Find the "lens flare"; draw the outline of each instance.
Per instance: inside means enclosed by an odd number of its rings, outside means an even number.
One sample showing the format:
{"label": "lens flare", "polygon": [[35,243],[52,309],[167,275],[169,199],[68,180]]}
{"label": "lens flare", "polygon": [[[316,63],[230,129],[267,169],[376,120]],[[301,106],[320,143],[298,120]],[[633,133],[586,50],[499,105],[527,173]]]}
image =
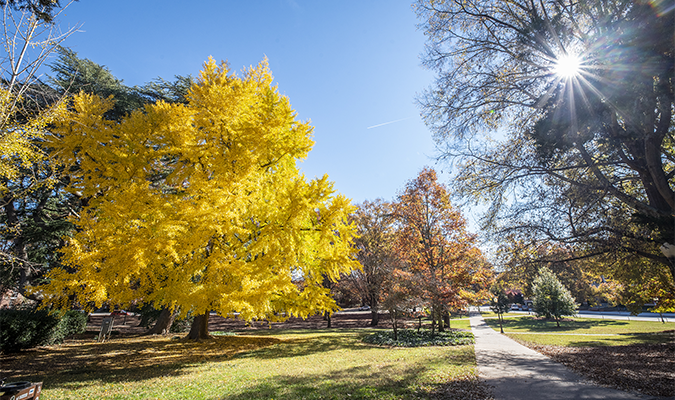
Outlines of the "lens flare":
{"label": "lens flare", "polygon": [[581,69],[581,59],[576,55],[569,53],[558,58],[554,66],[553,70],[555,74],[563,78],[571,78],[576,76],[580,73]]}

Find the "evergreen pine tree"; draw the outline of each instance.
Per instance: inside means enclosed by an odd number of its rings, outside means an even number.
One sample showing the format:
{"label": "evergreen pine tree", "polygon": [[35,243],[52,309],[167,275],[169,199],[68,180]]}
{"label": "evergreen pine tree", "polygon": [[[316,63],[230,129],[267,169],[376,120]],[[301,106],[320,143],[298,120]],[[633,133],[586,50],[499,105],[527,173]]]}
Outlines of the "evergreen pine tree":
{"label": "evergreen pine tree", "polygon": [[562,317],[576,314],[575,301],[570,292],[557,278],[548,268],[544,267],[539,270],[539,275],[535,279],[533,284],[534,302],[534,311],[539,316],[544,316],[547,318],[553,318],[556,322],[558,327],[560,326],[559,322]]}

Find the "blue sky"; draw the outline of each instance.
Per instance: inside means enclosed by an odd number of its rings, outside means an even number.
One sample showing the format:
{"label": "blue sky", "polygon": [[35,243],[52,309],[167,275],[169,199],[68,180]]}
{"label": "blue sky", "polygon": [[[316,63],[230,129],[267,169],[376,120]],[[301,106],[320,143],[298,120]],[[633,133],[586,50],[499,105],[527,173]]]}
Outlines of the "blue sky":
{"label": "blue sky", "polygon": [[311,120],[314,130],[315,147],[301,167],[308,178],[328,174],[338,191],[358,203],[380,197],[389,200],[426,165],[444,169],[433,160],[435,151],[430,132],[423,123],[414,101],[415,95],[431,84],[434,75],[421,66],[420,55],[424,47],[424,35],[416,26],[418,22],[409,1],[376,0],[362,1],[310,1],[276,0],[254,1],[199,1],[119,0],[114,1],[82,0],[71,5],[60,19],[62,28],[81,24],[81,28],[64,42],[82,57],[106,66],[128,85],[140,85],[158,77],[169,79],[176,75],[197,75],[206,59],[227,60],[235,71],[257,63],[267,56],[280,91],[288,97],[301,120]]}

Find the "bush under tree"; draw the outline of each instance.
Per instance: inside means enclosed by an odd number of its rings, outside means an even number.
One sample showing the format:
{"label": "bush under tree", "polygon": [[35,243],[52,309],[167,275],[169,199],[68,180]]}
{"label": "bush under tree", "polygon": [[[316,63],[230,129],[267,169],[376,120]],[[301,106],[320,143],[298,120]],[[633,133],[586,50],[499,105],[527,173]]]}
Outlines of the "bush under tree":
{"label": "bush under tree", "polygon": [[87,315],[77,311],[68,311],[62,314],[50,313],[45,310],[23,309],[1,309],[0,314],[0,352],[5,353],[11,353],[38,346],[62,343],[65,338],[75,334],[84,332],[86,328]]}

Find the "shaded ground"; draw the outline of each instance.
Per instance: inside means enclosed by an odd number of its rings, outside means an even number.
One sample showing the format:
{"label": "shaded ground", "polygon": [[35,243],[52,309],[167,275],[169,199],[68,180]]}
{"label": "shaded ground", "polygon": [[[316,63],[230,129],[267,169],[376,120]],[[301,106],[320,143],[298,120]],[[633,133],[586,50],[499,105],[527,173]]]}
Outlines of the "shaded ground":
{"label": "shaded ground", "polygon": [[[237,319],[227,318],[212,314],[209,319],[209,331],[248,331],[266,329],[327,329],[328,323],[323,317],[318,315],[309,317],[307,319],[291,318],[281,323],[269,323],[265,321],[254,321],[250,323]],[[370,328],[371,315],[370,311],[343,311],[332,315],[331,328],[338,329]],[[140,319],[136,316],[123,317],[117,315],[114,322],[113,331],[123,335],[132,334],[142,334],[148,329],[138,326]],[[87,326],[87,336],[97,335],[100,329],[103,318],[108,315],[90,316]],[[378,328],[387,329],[392,329],[391,321],[387,314],[380,314]],[[406,327],[413,328],[418,326],[418,320],[407,320],[399,323]],[[431,329],[428,321],[423,321],[423,328]]]}
{"label": "shaded ground", "polygon": [[[675,396],[675,332],[667,329],[673,324],[663,326],[663,331],[655,331],[653,324],[637,322],[629,325],[626,321],[614,320],[565,320],[559,328],[553,321],[528,317],[505,319],[504,329],[510,338],[529,348],[547,356],[597,384],[650,396]],[[531,337],[537,335],[551,335],[565,337],[583,337],[583,341],[578,340],[568,341],[570,345],[537,344]],[[493,329],[498,332],[500,328],[494,319],[485,319]],[[523,341],[520,334],[530,337]],[[597,340],[600,335],[603,340]],[[662,328],[659,323],[657,329]]]}
{"label": "shaded ground", "polygon": [[521,343],[565,365],[573,370],[597,383],[625,390],[653,396],[675,396],[675,346],[673,342],[664,344],[646,345],[579,347],[551,346],[535,345],[525,342]]}
{"label": "shaded ground", "polygon": [[167,368],[181,369],[175,366],[185,365],[196,362],[215,361],[230,358],[236,354],[269,346],[280,342],[279,339],[268,337],[255,337],[233,336],[217,337],[212,340],[199,342],[177,340],[169,336],[154,335],[150,336],[129,335],[115,338],[104,343],[100,343],[93,340],[72,340],[62,345],[41,347],[22,352],[0,356],[1,371],[4,377],[14,380],[64,373],[69,375],[105,371],[112,376],[118,372],[123,375],[133,369],[136,374],[145,376],[154,370],[161,374]]}
{"label": "shaded ground", "polygon": [[[276,339],[269,337],[248,338],[228,337],[219,337],[210,342],[194,343],[177,340],[185,334],[138,338],[146,329],[138,326],[139,317],[116,317],[113,329],[116,333],[108,346],[101,346],[94,341],[104,316],[92,316],[88,324],[87,333],[68,340],[64,345],[45,347],[13,355],[0,355],[0,372],[8,378],[19,377],[29,379],[46,373],[56,374],[65,382],[72,373],[78,376],[99,375],[94,371],[111,368],[109,381],[115,381],[119,366],[133,363],[138,366],[134,373],[143,376],[168,376],[179,373],[185,366],[195,362],[214,361],[231,358],[235,353],[263,347],[276,343]],[[599,347],[572,347],[527,345],[600,384],[654,396],[673,396],[675,385],[675,345],[671,343],[662,345],[642,345]],[[248,324],[239,320],[210,316],[210,331],[235,331],[266,335],[272,330],[286,329],[314,330],[327,328],[327,322],[320,315],[303,320],[294,318],[286,322],[268,324],[265,320]],[[438,398],[465,398],[482,399],[491,398],[483,383],[463,381],[439,386],[435,391]],[[370,312],[344,312],[333,315],[332,327],[339,329],[354,329],[370,327]],[[380,315],[380,328],[391,329],[391,323],[386,315]],[[406,323],[408,327],[416,327],[417,321],[411,320]]]}
{"label": "shaded ground", "polygon": [[[48,397],[54,399],[87,398],[220,398],[237,399],[282,398],[331,398],[375,398],[435,400],[440,399],[492,399],[490,389],[473,375],[474,352],[472,346],[394,350],[365,344],[359,338],[365,333],[362,329],[310,330],[312,322],[324,327],[322,318],[310,319],[302,329],[270,330],[266,324],[256,324],[233,336],[214,335],[213,339],[200,342],[181,340],[182,335],[161,335],[145,336],[132,332],[138,330],[129,317],[125,325],[122,318],[116,326],[125,330],[102,343],[94,341],[94,330],[79,339],[70,339],[64,345],[43,347],[11,355],[0,355],[0,372],[11,380],[44,381]],[[351,316],[340,319],[341,324],[367,324],[370,320]],[[298,327],[299,321],[292,321],[283,327]],[[227,326],[235,321],[219,321]],[[223,393],[220,397],[203,393]]]}
{"label": "shaded ground", "polygon": [[[238,332],[242,334],[261,334],[265,337],[225,336],[215,336],[213,340],[198,342],[181,340],[187,333],[171,333],[167,335],[143,335],[149,328],[139,327],[140,316],[115,316],[112,336],[103,343],[96,341],[103,320],[108,314],[90,315],[87,325],[86,332],[67,339],[62,345],[44,346],[17,353],[0,355],[0,376],[12,380],[49,373],[85,373],[103,368],[117,370],[131,364],[140,369],[204,361],[212,361],[230,357],[239,352],[248,351],[278,343],[278,339],[267,337],[271,330],[325,330],[328,322],[321,316],[313,316],[306,319],[292,318],[285,322],[268,324],[267,320],[249,323],[236,319],[228,319],[215,315],[211,315],[209,325],[210,332]],[[338,329],[370,328],[370,312],[342,312],[333,316],[332,327]],[[391,323],[387,315],[381,315],[379,328],[391,330]],[[409,321],[406,325],[413,326],[414,321]]]}

